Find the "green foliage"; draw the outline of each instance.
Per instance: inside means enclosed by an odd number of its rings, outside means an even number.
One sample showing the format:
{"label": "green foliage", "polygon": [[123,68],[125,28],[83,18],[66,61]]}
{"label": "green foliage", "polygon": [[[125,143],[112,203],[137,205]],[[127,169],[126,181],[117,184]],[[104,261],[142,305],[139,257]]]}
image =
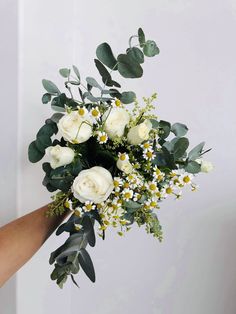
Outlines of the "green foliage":
{"label": "green foliage", "polygon": [[43,86],[48,93],[54,95],[58,95],[60,94],[60,90],[58,88],[53,82],[49,80],[43,79],[42,82]]}
{"label": "green foliage", "polygon": [[136,94],[134,92],[130,91],[126,92],[123,92],[120,97],[118,97],[124,105],[125,104],[129,104],[135,101],[136,97]]}
{"label": "green foliage", "polygon": [[146,39],[145,41],[145,35],[141,27],[140,29],[139,27],[138,32],[138,36],[140,47],[143,47],[145,43]]}
{"label": "green foliage", "polygon": [[136,47],[131,47],[133,48],[128,48],[127,51],[127,55],[129,55],[131,57],[137,62],[141,64],[144,63],[144,57],[143,53],[140,49]]}
{"label": "green foliage", "polygon": [[102,43],[97,47],[96,54],[97,58],[103,63],[111,69],[116,70],[117,68],[117,61],[113,54],[112,50],[109,44],[107,43]]}
{"label": "green foliage", "polygon": [[195,161],[188,161],[185,167],[184,166],[185,171],[186,171],[193,174],[199,173],[201,170],[201,165]]}
{"label": "green foliage", "polygon": [[42,99],[42,103],[45,104],[46,104],[51,101],[51,94],[47,93],[45,93],[44,95],[43,93]]}
{"label": "green foliage", "polygon": [[177,160],[182,157],[185,153],[189,145],[189,143],[188,139],[183,137],[184,138],[180,138],[175,142],[173,152],[175,161],[176,160]]}
{"label": "green foliage", "polygon": [[28,148],[28,158],[30,162],[35,163],[39,161],[44,157],[45,153],[45,152],[40,151],[37,146],[36,143],[36,141],[35,141],[31,142],[31,143]]}
{"label": "green foliage", "polygon": [[70,75],[70,69],[66,68],[63,68],[59,70],[60,75],[65,78],[68,78]]}
{"label": "green foliage", "polygon": [[168,137],[170,133],[171,129],[171,124],[169,122],[161,120],[159,123],[159,137],[162,139],[164,139]]}
{"label": "green foliage", "polygon": [[154,41],[150,40],[146,41],[143,47],[143,52],[145,56],[149,57],[153,57],[158,54],[160,53],[159,49]]}
{"label": "green foliage", "polygon": [[129,55],[125,54],[121,54],[117,56],[118,66],[118,70],[121,75],[126,78],[138,78],[142,76],[143,74],[143,70],[139,63]]}
{"label": "green foliage", "polygon": [[189,152],[188,157],[189,160],[195,160],[200,157],[204,147],[205,143],[206,142],[202,142],[196,146]]}
{"label": "green foliage", "polygon": [[172,125],[171,130],[176,136],[181,137],[185,135],[186,135],[186,134],[188,130],[187,126],[183,124],[179,123],[176,123]]}

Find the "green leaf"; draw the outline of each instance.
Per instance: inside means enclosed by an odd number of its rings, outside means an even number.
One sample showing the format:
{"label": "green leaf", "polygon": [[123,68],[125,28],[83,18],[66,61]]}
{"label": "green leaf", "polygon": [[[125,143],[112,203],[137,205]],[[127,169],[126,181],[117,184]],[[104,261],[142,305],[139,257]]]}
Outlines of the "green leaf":
{"label": "green leaf", "polygon": [[144,57],[143,53],[140,49],[136,47],[131,47],[133,48],[128,48],[127,50],[127,54],[130,56],[136,61],[141,64],[144,62]]}
{"label": "green leaf", "polygon": [[119,98],[123,104],[129,104],[135,101],[136,97],[136,94],[134,92],[130,91],[126,92],[122,92],[121,97]]}
{"label": "green leaf", "polygon": [[181,137],[185,135],[187,133],[188,129],[186,125],[180,123],[176,123],[172,125],[171,130],[176,136]]}
{"label": "green leaf", "polygon": [[44,104],[48,104],[46,103],[50,102],[51,98],[51,94],[47,93],[45,93],[42,97],[42,103]]}
{"label": "green leaf", "polygon": [[189,160],[195,160],[200,157],[204,147],[205,143],[206,142],[202,142],[196,146],[189,152],[188,157]]}
{"label": "green leaf", "polygon": [[60,119],[65,115],[61,113],[55,113],[50,117],[52,118],[50,118],[53,122],[58,123]]}
{"label": "green leaf", "polygon": [[99,45],[96,50],[96,55],[99,60],[104,64],[110,68],[110,69],[117,70],[117,61],[114,56],[111,48],[108,43],[107,44],[106,42]]}
{"label": "green leaf", "polygon": [[67,103],[67,98],[65,94],[66,93],[63,93],[58,96],[53,98],[52,103],[51,101],[51,106],[53,110],[60,111],[64,112],[65,110],[65,106]]}
{"label": "green leaf", "polygon": [[183,137],[181,138],[180,138],[176,141],[174,145],[174,149],[173,151],[175,160],[179,159],[179,158],[183,157],[183,156],[185,153],[189,145],[189,142],[187,138]]}
{"label": "green leaf", "polygon": [[138,32],[138,37],[140,46],[143,47],[145,43],[145,35],[141,27],[140,29],[139,27]]}
{"label": "green leaf", "polygon": [[155,41],[149,40],[147,41],[146,41],[143,47],[143,51],[144,55],[148,57],[152,57],[160,53],[158,46],[157,48]]}
{"label": "green leaf", "polygon": [[59,70],[60,75],[65,78],[68,78],[70,75],[70,69],[68,68],[63,68]]}
{"label": "green leaf", "polygon": [[121,75],[126,78],[138,78],[142,76],[143,74],[143,70],[139,63],[133,59],[130,55],[124,54],[120,54],[117,59],[118,61],[118,70]]}
{"label": "green leaf", "polygon": [[39,161],[44,157],[45,153],[40,151],[37,147],[35,141],[34,141],[29,145],[28,152],[28,158],[30,162],[35,163]]}
{"label": "green leaf", "polygon": [[171,128],[171,124],[169,122],[162,120],[159,123],[160,130],[161,132],[159,133],[159,137],[163,139],[167,138],[169,136]]}
{"label": "green leaf", "polygon": [[75,73],[77,77],[79,82],[80,82],[80,74],[78,69],[75,65],[71,66],[73,67],[74,73]]}
{"label": "green leaf", "polygon": [[[130,200],[131,201],[124,202],[124,206],[130,209],[131,209],[135,210],[133,212],[142,207],[143,205],[137,202]],[[129,212],[130,214],[130,211]]]}
{"label": "green leaf", "polygon": [[95,246],[96,240],[93,225],[90,218],[87,214],[85,217],[84,215],[82,222],[84,234],[86,235],[89,245],[93,247]]}
{"label": "green leaf", "polygon": [[38,149],[39,150],[43,153],[44,153],[46,148],[52,145],[52,143],[51,138],[47,135],[41,135],[39,136],[38,136],[35,142],[36,145]]}
{"label": "green leaf", "polygon": [[95,79],[91,77],[87,77],[86,79],[87,83],[91,86],[99,89],[102,90],[102,88]]}
{"label": "green leaf", "polygon": [[195,161],[189,161],[185,167],[185,169],[184,167],[185,171],[193,174],[198,173],[201,171],[201,165]]}
{"label": "green leaf", "polygon": [[43,79],[42,82],[43,86],[48,93],[51,94],[56,95],[54,94],[59,95],[60,95],[60,91],[56,85],[51,81],[49,80]]}
{"label": "green leaf", "polygon": [[107,70],[105,66],[97,59],[94,59],[95,64],[101,76],[102,76],[102,80],[103,82],[106,86],[110,86],[121,87],[120,84],[112,80],[112,78],[110,74]]}
{"label": "green leaf", "polygon": [[38,137],[46,135],[45,136],[51,137],[52,135],[58,133],[56,132],[57,130],[57,125],[55,124],[46,124],[42,126],[39,130],[36,137],[38,138]]}
{"label": "green leaf", "polygon": [[92,261],[87,251],[83,248],[81,248],[81,249],[78,256],[79,262],[81,266],[85,273],[92,282],[95,282],[95,273]]}
{"label": "green leaf", "polygon": [[150,120],[152,124],[152,128],[154,129],[158,129],[159,127],[159,122],[155,119],[148,119]]}

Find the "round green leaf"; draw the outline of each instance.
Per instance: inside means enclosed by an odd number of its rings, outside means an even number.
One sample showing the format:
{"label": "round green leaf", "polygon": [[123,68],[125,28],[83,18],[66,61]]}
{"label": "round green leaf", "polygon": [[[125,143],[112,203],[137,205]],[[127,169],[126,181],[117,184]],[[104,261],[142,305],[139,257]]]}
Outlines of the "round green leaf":
{"label": "round green leaf", "polygon": [[60,75],[65,78],[68,78],[70,74],[70,69],[68,68],[63,68],[59,70]]}
{"label": "round green leaf", "polygon": [[45,93],[42,97],[42,103],[44,104],[48,104],[46,103],[50,102],[51,98],[51,94],[47,93]]}
{"label": "round green leaf", "polygon": [[180,138],[175,142],[173,151],[175,160],[179,159],[179,158],[183,157],[183,156],[185,153],[189,145],[189,140],[187,138],[183,137],[181,138]]}
{"label": "round green leaf", "polygon": [[114,56],[111,48],[108,43],[107,44],[106,42],[99,45],[96,50],[96,55],[97,57],[100,61],[111,69],[116,70],[117,68],[117,61]]}
{"label": "round green leaf", "polygon": [[140,49],[136,47],[132,47],[132,48],[127,49],[127,54],[130,56],[136,61],[141,64],[144,62],[144,57],[143,53]]}
{"label": "round green leaf", "polygon": [[134,101],[136,98],[136,94],[134,92],[130,91],[126,92],[123,92],[121,95],[120,99],[123,104],[129,104],[133,102],[134,102]]}
{"label": "round green leaf", "polygon": [[201,169],[201,165],[195,161],[189,161],[187,165],[185,167],[185,171],[193,174],[198,173],[199,173]]}
{"label": "round green leaf", "polygon": [[139,63],[135,60],[129,55],[125,54],[120,54],[117,59],[118,61],[118,70],[121,75],[126,78],[138,78],[142,76],[143,74],[143,70]]}
{"label": "round green leaf", "polygon": [[144,55],[148,57],[152,57],[160,53],[158,46],[157,48],[155,41],[149,40],[144,44],[143,51]]}
{"label": "round green leaf", "polygon": [[28,157],[30,162],[35,163],[39,161],[44,157],[45,153],[40,151],[37,147],[35,141],[34,141],[29,145],[28,152]]}
{"label": "round green leaf", "polygon": [[140,46],[143,47],[145,43],[145,35],[142,29],[143,28],[139,28],[138,30],[138,34],[139,42]]}
{"label": "round green leaf", "polygon": [[185,135],[187,133],[188,129],[186,125],[180,123],[176,123],[172,125],[171,130],[176,136],[181,137]]}

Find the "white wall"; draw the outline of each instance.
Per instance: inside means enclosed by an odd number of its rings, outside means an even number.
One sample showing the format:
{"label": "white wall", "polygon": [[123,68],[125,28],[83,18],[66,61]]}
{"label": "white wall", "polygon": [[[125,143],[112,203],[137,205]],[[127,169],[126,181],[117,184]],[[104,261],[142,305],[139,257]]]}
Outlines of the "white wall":
{"label": "white wall", "polygon": [[92,62],[97,45],[103,41],[108,41],[117,53],[126,48],[128,36],[134,33],[140,25],[150,37],[156,39],[161,49],[161,56],[144,63],[144,79],[126,82],[126,88],[136,90],[139,96],[147,96],[156,90],[159,96],[157,111],[161,118],[186,123],[190,128],[189,136],[193,146],[203,140],[214,150],[207,156],[215,163],[215,171],[208,175],[200,175],[197,180],[201,189],[196,193],[186,193],[181,202],[169,201],[163,204],[159,214],[165,233],[164,241],[161,245],[142,230],[134,229],[122,240],[113,233],[108,234],[105,243],[98,239],[96,248],[90,250],[96,268],[97,280],[95,285],[91,284],[81,272],[79,278],[80,290],[68,283],[62,292],[48,279],[51,269],[48,265],[48,255],[63,239],[53,236],[22,270],[17,274],[17,314],[79,313],[88,314],[115,314],[135,312],[139,314],[200,314],[234,314],[236,310],[235,292],[236,288],[236,255],[235,251],[236,219],[234,193],[235,153],[234,137],[236,129],[235,117],[236,83],[236,45],[234,33],[236,26],[236,5],[234,0],[217,1],[181,0],[148,0],[143,2],[104,0],[94,2],[46,0],[37,1],[21,0],[19,9],[20,27],[20,56],[19,137],[19,193],[18,203],[20,215],[40,206],[49,200],[49,195],[40,184],[43,176],[40,165],[31,165],[27,160],[27,147],[50,112],[40,101],[42,93],[41,78],[52,79],[60,85],[57,69],[76,63],[83,75],[97,75]]}
{"label": "white wall", "polygon": [[[0,125],[1,156],[0,161],[0,197],[1,201],[0,220],[0,227],[15,218],[17,214],[16,208],[17,186],[17,172],[16,168],[17,158],[17,73],[18,75],[17,66],[17,0],[0,0],[0,37],[1,41],[0,46],[0,83],[1,105],[1,111],[2,117]],[[4,289],[0,289],[0,313],[11,314],[16,312],[16,288],[15,290],[16,280],[14,276],[5,286]]]}

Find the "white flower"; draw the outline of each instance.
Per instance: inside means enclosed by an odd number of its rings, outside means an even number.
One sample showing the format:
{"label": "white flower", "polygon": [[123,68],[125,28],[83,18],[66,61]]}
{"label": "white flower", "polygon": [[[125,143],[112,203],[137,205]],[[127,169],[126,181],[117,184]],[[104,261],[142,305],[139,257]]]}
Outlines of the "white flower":
{"label": "white flower", "polygon": [[133,167],[131,163],[130,164],[129,160],[124,160],[124,161],[119,158],[120,159],[118,159],[116,164],[118,169],[122,171],[126,174],[128,174],[132,172],[133,171]]}
{"label": "white flower", "polygon": [[103,116],[104,126],[105,130],[110,138],[112,139],[116,137],[116,136],[121,137],[124,135],[124,131],[125,127],[129,122],[130,120],[130,116],[128,112],[125,109],[117,107],[118,108],[114,107],[115,108],[109,109],[105,112]]}
{"label": "white flower", "polygon": [[88,201],[86,201],[84,206],[82,207],[85,212],[88,212],[93,210],[97,207],[92,203],[94,202]]}
{"label": "white flower", "polygon": [[198,162],[201,166],[201,172],[207,173],[213,170],[213,168],[214,168],[212,163],[208,161],[200,159],[197,159],[196,162]]}
{"label": "white flower", "polygon": [[125,188],[122,193],[123,194],[123,198],[127,201],[129,201],[133,196],[133,190],[126,188]]}
{"label": "white flower", "polygon": [[113,181],[111,174],[108,170],[100,166],[96,166],[89,169],[84,170],[83,169],[75,179],[72,186],[72,190],[75,198],[77,198],[80,202],[85,203],[86,201],[90,201],[96,204],[105,201],[109,196],[114,188]]}
{"label": "white flower", "polygon": [[107,134],[104,132],[98,131],[97,134],[97,138],[99,142],[99,144],[103,144],[107,142],[108,138]]}
{"label": "white flower", "polygon": [[142,143],[143,141],[148,140],[149,136],[149,133],[152,128],[152,123],[149,121],[151,120],[146,120],[140,124],[133,127],[129,130],[127,137],[129,143],[133,145],[138,145]]}
{"label": "white flower", "polygon": [[84,107],[77,106],[78,110],[78,114],[82,117],[83,117],[87,116],[88,112],[87,108],[83,106]]}
{"label": "white flower", "polygon": [[100,118],[101,114],[97,105],[96,107],[92,108],[90,112],[93,118],[98,119]]}
{"label": "white flower", "polygon": [[59,120],[58,124],[58,128],[64,139],[72,143],[82,143],[88,140],[92,135],[92,130],[91,121],[89,117],[84,117],[80,115],[78,111],[73,111],[71,112],[66,114]]}
{"label": "white flower", "polygon": [[46,154],[49,156],[50,160],[50,164],[53,169],[57,168],[61,166],[67,165],[71,163],[73,161],[75,153],[74,153],[73,149],[72,149],[68,147],[63,147],[59,145],[55,145],[57,146],[51,146],[47,148],[46,149]]}

